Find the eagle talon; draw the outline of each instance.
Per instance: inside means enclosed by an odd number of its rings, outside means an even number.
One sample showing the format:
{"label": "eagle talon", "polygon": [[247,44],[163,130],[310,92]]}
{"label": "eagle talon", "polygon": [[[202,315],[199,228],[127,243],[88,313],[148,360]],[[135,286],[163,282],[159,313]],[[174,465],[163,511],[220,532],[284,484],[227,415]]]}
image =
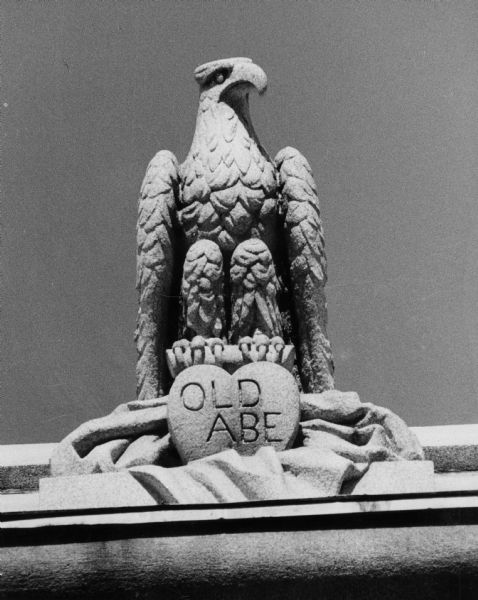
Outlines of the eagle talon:
{"label": "eagle talon", "polygon": [[182,340],[175,341],[172,346],[173,349],[180,349],[184,352],[188,349],[190,348],[190,342],[186,339],[180,339]]}
{"label": "eagle talon", "polygon": [[277,363],[281,363],[282,359],[282,354],[285,347],[284,340],[279,336],[275,336],[271,338],[257,330],[253,337],[253,348],[251,355],[252,360],[259,362],[260,361],[265,361]]}
{"label": "eagle talon", "polygon": [[239,340],[238,345],[241,352],[243,356],[245,362],[254,362],[251,356],[251,352],[253,341],[250,336],[245,336]]}
{"label": "eagle talon", "polygon": [[208,346],[211,350],[214,357],[214,362],[219,365],[223,363],[223,352],[225,344],[223,340],[217,337],[213,338],[209,338],[207,341]]}
{"label": "eagle talon", "polygon": [[206,339],[202,336],[195,336],[192,340],[190,345],[191,347],[192,359],[193,365],[201,364],[205,364],[205,351],[207,344]]}
{"label": "eagle talon", "polygon": [[253,343],[255,344],[256,350],[257,355],[255,360],[259,362],[259,361],[263,361],[266,359],[266,355],[268,351],[270,342],[269,337],[261,333],[256,333],[253,338]]}
{"label": "eagle talon", "polygon": [[279,336],[274,336],[270,341],[269,352],[267,360],[281,364],[282,360],[282,357],[285,346],[284,340]]}
{"label": "eagle talon", "polygon": [[179,370],[183,370],[187,368],[192,365],[192,360],[190,342],[184,338],[173,343],[172,347],[176,360]]}
{"label": "eagle talon", "polygon": [[285,347],[285,343],[282,337],[278,336],[273,336],[275,337],[271,338],[270,342],[277,350],[277,346],[284,347]]}

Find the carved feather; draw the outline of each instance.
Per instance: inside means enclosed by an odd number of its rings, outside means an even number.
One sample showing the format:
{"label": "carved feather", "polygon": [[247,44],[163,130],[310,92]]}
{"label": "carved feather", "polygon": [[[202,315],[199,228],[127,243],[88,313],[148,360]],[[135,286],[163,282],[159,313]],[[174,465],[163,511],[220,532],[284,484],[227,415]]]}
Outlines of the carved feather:
{"label": "carved feather", "polygon": [[[191,245],[199,238],[204,237],[216,241],[223,250],[232,252],[239,242],[245,239],[252,228],[259,226],[261,207],[265,198],[275,197],[277,185],[273,165],[267,155],[259,150],[252,127],[248,128],[232,107],[223,102],[218,103],[205,95],[200,104],[194,139],[189,153],[185,161],[181,166],[182,196],[183,207],[180,217],[188,241]],[[200,224],[200,234],[197,227],[197,214],[192,207],[200,206],[201,216],[205,205],[210,207],[207,211],[207,225]]]}
{"label": "carved feather", "polygon": [[279,174],[280,190],[286,205],[285,231],[289,260],[289,272],[292,291],[295,341],[298,353],[299,368],[303,388],[306,393],[314,393],[333,388],[333,358],[326,331],[327,319],[327,307],[324,287],[327,279],[327,270],[323,230],[317,193],[311,169],[307,161],[295,148],[286,147],[278,153],[275,160]]}
{"label": "carved feather", "polygon": [[282,335],[282,331],[280,314],[277,304],[277,295],[279,286],[270,252],[266,245],[258,239],[251,239],[242,243],[236,248],[231,261],[231,301],[232,305],[231,340],[235,344],[241,337],[252,336],[257,330],[270,337]]}
{"label": "carved feather", "polygon": [[171,322],[175,321],[174,304],[170,298],[176,294],[175,285],[177,264],[181,257],[181,250],[178,246],[177,221],[177,207],[179,183],[177,160],[171,152],[163,150],[157,153],[149,164],[141,189],[137,227],[137,289],[139,293],[139,303],[135,338],[138,355],[136,370],[137,380],[137,400],[146,400],[167,394],[168,377],[165,352],[175,338],[175,332],[171,330]]}
{"label": "carved feather", "polygon": [[225,320],[223,290],[223,260],[219,247],[213,242],[204,239],[197,242],[191,247],[186,255],[183,272],[181,291],[183,299],[183,308],[185,325],[193,335],[199,335],[206,338],[217,337],[221,335]]}

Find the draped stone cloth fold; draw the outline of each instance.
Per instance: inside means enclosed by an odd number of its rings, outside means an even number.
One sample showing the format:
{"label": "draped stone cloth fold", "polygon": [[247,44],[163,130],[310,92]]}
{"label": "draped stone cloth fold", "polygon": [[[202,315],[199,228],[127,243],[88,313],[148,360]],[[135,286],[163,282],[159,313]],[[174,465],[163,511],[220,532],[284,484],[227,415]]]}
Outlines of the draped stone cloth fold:
{"label": "draped stone cloth fold", "polygon": [[319,394],[301,394],[301,422],[294,448],[277,453],[272,447],[262,447],[252,456],[241,456],[232,449],[183,465],[172,443],[167,426],[167,397],[146,401],[135,401],[118,406],[111,414],[85,423],[70,434],[58,445],[51,459],[52,476],[76,475],[126,470],[160,503],[210,503],[328,496],[340,494],[345,483],[360,479],[372,461],[423,460],[423,452],[417,439],[402,419],[389,410],[369,403],[362,403],[356,393],[330,390]]}

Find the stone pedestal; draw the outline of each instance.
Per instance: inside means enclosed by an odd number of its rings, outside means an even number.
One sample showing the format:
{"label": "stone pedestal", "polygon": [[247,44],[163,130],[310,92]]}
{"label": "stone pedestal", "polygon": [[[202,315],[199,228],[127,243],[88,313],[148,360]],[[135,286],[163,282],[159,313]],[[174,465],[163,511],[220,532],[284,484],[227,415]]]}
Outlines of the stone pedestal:
{"label": "stone pedestal", "polygon": [[[44,510],[54,510],[152,506],[157,504],[157,500],[134,478],[134,472],[111,473],[65,477],[45,478],[40,480],[39,509]],[[428,493],[435,491],[433,463],[429,461],[398,461],[396,462],[377,462],[370,465],[369,470],[355,485],[351,484],[343,491],[352,496],[373,495],[388,496],[386,495]]]}
{"label": "stone pedestal", "polygon": [[152,506],[157,505],[156,501],[143,486],[138,483],[130,473],[125,471],[109,473],[64,477],[45,478],[40,480],[39,497],[39,505],[41,510],[58,510],[131,507]]}

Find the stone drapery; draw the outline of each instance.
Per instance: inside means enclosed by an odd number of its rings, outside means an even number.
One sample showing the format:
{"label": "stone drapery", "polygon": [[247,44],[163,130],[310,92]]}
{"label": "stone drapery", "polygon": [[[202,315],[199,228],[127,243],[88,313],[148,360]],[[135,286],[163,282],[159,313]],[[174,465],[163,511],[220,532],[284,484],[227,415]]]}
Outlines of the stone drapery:
{"label": "stone drapery", "polygon": [[318,394],[301,394],[301,419],[299,433],[293,448],[279,452],[265,445],[252,456],[241,456],[232,449],[182,465],[167,431],[167,397],[146,401],[135,401],[118,406],[110,415],[86,422],[70,434],[59,444],[51,459],[51,471],[53,476],[108,472],[127,469],[159,503],[210,503],[329,496],[339,494],[346,483],[360,479],[372,461],[423,460],[423,452],[416,438],[403,421],[390,410],[367,403],[362,403],[356,393],[331,390]]}

